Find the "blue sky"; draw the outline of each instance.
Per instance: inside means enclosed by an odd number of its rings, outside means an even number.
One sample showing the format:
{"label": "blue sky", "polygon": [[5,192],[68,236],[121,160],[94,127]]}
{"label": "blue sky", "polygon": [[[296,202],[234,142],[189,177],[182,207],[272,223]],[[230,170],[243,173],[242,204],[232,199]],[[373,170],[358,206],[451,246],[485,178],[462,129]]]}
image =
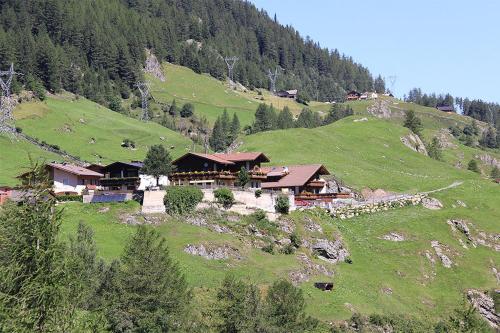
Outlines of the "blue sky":
{"label": "blue sky", "polygon": [[419,87],[428,92],[444,93],[449,92],[455,96],[479,98],[489,101],[500,102],[500,0],[421,0],[417,1],[399,0],[361,0],[357,1],[339,0],[251,0],[257,7],[266,10],[272,18],[276,12],[279,23],[293,25],[304,37],[309,36],[323,47],[336,48],[370,69],[373,74],[388,77],[394,75],[398,77],[395,87],[396,94],[400,97],[414,87]]}

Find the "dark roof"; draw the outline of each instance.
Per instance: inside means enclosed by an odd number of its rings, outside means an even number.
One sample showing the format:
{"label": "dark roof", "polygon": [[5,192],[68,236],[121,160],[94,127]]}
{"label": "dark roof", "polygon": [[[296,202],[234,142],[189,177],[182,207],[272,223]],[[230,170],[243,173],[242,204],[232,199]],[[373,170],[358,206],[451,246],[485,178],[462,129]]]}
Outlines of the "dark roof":
{"label": "dark roof", "polygon": [[359,96],[362,94],[354,90],[352,91],[351,91],[347,94],[350,95],[355,95]]}
{"label": "dark roof", "polygon": [[279,188],[283,188],[299,186],[304,186],[317,172],[321,175],[330,175],[329,171],[321,164],[316,164],[312,165],[300,165],[284,167],[265,167],[261,168],[264,173],[271,174],[275,175],[280,173],[285,175],[279,180],[275,182],[265,182],[261,184],[263,189]]}
{"label": "dark roof", "polygon": [[138,168],[139,169],[143,167],[143,162],[137,161],[127,162],[117,161],[106,166],[103,168],[108,168],[115,165],[122,165],[130,167]]}
{"label": "dark roof", "polygon": [[437,106],[437,109],[444,112],[453,112],[455,111],[453,106]]}

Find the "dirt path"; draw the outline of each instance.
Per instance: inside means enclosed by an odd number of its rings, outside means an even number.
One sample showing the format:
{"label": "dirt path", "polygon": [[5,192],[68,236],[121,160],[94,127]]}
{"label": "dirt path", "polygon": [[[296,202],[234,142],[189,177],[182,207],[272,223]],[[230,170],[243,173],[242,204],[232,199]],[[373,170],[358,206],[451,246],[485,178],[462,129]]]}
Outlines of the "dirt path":
{"label": "dirt path", "polygon": [[430,191],[426,192],[421,192],[424,194],[429,194],[439,192],[450,189],[460,186],[463,184],[463,181],[456,181],[450,185],[446,187]]}

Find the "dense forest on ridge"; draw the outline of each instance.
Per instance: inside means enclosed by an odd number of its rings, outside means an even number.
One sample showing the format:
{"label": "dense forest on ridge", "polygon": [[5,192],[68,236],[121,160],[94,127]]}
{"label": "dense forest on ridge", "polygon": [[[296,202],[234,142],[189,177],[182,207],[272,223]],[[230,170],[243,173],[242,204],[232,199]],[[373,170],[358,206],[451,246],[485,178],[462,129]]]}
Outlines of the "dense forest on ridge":
{"label": "dense forest on ridge", "polygon": [[[144,65],[146,48],[150,48],[159,59],[189,67],[198,72],[209,73],[220,80],[226,76],[226,65],[222,57],[231,56],[239,57],[235,72],[235,79],[248,87],[268,87],[267,70],[281,67],[278,89],[298,88],[305,99],[331,100],[343,97],[346,91],[352,89],[363,91],[374,89],[374,79],[367,69],[335,50],[328,50],[308,38],[303,38],[293,27],[281,25],[249,2],[236,0],[30,0],[24,1],[0,0],[0,67],[4,68],[13,62],[17,70],[25,74],[20,81],[35,80],[42,84],[50,91],[68,90],[104,104],[109,103],[118,96],[127,97],[142,74],[141,69]],[[379,77],[377,81],[383,84],[383,80]]]}

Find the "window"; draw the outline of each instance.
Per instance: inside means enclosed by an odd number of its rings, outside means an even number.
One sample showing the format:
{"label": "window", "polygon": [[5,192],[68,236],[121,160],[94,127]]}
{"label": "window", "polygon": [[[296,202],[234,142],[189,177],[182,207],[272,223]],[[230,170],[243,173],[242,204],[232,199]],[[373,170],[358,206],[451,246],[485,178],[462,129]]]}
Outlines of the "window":
{"label": "window", "polygon": [[64,180],[63,178],[63,185],[69,185],[69,180],[65,178]]}

